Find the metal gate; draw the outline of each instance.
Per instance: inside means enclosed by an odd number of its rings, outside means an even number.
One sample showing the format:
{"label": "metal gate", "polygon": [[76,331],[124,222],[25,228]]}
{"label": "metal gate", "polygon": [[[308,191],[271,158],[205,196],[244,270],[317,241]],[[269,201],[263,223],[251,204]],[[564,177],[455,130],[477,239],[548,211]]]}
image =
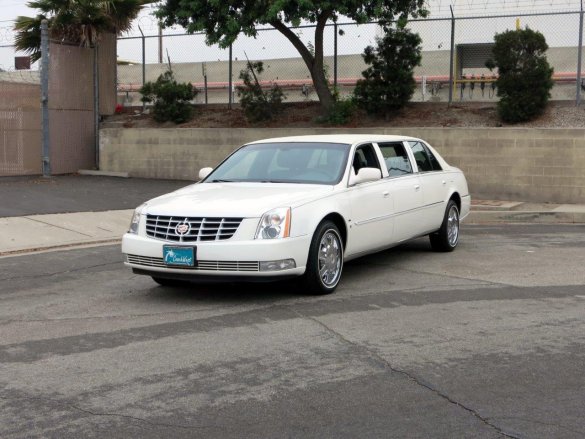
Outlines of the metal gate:
{"label": "metal gate", "polygon": [[2,72],[0,76],[0,176],[31,175],[39,174],[41,170],[41,120],[40,97],[40,86],[36,77],[36,83],[25,83],[29,78],[23,77],[19,72]]}

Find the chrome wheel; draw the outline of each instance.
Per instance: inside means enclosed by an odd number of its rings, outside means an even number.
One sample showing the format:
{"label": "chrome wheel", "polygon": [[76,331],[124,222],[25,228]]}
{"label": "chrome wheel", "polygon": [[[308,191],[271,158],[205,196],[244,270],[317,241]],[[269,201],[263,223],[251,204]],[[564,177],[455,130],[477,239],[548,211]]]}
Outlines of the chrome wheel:
{"label": "chrome wheel", "polygon": [[454,205],[452,205],[448,212],[447,225],[447,234],[448,242],[451,247],[455,247],[457,245],[459,233],[459,215],[457,207]]}
{"label": "chrome wheel", "polygon": [[329,288],[335,286],[340,277],[342,268],[342,251],[340,239],[337,233],[332,230],[327,230],[323,235],[319,244],[318,263],[318,270],[319,276],[323,285]]}
{"label": "chrome wheel", "polygon": [[435,251],[444,252],[450,252],[454,250],[458,244],[460,227],[459,222],[459,209],[455,201],[452,198],[448,203],[444,213],[443,221],[439,230],[429,235],[431,246]]}

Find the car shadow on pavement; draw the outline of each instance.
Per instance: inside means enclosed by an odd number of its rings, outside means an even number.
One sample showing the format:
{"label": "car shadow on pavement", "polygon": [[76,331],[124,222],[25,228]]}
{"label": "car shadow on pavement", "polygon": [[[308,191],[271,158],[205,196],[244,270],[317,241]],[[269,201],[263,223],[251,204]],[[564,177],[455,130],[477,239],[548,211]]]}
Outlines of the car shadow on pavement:
{"label": "car shadow on pavement", "polygon": [[193,282],[186,282],[178,286],[161,286],[152,281],[152,287],[144,291],[150,298],[166,302],[173,301],[188,304],[200,303],[237,304],[242,304],[246,302],[255,303],[273,303],[283,299],[288,299],[304,295],[302,292],[302,288],[296,280],[260,283],[242,282],[213,283]]}
{"label": "car shadow on pavement", "polygon": [[[147,297],[164,303],[175,302],[188,305],[198,303],[238,304],[255,303],[273,304],[283,300],[299,298],[319,298],[328,296],[313,295],[304,289],[300,278],[274,282],[215,282],[211,283],[197,282],[186,282],[178,286],[161,286],[152,281],[152,287],[144,291]],[[366,273],[363,266],[384,265],[390,265],[394,262],[403,262],[411,258],[415,260],[423,254],[433,253],[427,239],[421,238],[390,249],[353,260],[345,264],[341,284],[357,284]],[[331,297],[337,297],[334,293]]]}

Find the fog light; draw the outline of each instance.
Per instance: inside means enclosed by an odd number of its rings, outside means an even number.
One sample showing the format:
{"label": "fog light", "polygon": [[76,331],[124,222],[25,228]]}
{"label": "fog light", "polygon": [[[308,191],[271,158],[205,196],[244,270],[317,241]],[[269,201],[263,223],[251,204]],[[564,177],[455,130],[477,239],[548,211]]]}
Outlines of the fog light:
{"label": "fog light", "polygon": [[277,271],[289,269],[296,268],[296,264],[294,259],[284,259],[286,260],[266,261],[260,261],[260,271]]}

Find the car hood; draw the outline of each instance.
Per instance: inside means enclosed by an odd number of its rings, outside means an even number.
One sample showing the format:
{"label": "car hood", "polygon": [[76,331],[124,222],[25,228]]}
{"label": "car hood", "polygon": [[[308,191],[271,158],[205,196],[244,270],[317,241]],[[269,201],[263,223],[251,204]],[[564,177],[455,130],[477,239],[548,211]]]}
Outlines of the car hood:
{"label": "car hood", "polygon": [[274,208],[283,207],[294,207],[332,192],[333,186],[324,185],[302,184],[267,183],[239,183],[205,183],[195,184],[179,190],[148,201],[144,213],[156,215],[181,216],[240,217],[257,217]]}

